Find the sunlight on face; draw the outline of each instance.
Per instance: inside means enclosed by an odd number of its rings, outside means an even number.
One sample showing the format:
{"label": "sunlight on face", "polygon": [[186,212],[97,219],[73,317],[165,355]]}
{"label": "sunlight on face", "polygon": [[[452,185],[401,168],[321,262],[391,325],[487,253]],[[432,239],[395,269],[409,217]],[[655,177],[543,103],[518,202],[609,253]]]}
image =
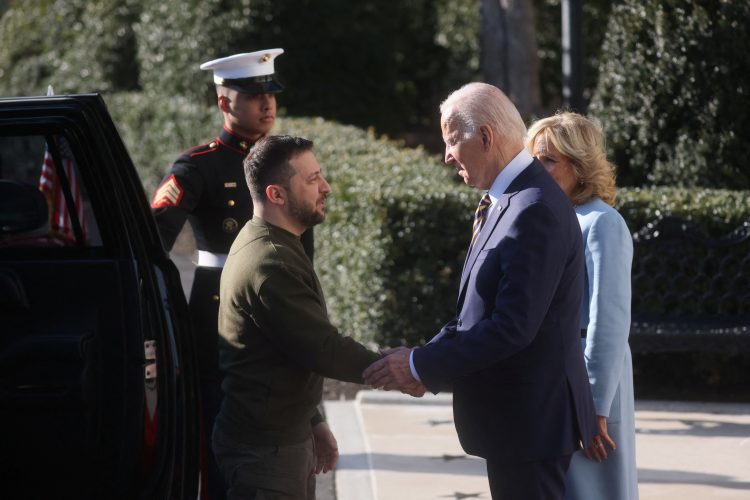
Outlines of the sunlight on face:
{"label": "sunlight on face", "polygon": [[542,164],[547,171],[570,199],[578,182],[572,163],[570,159],[561,154],[550,141],[548,141],[544,132],[541,132],[536,138],[534,143],[533,154]]}

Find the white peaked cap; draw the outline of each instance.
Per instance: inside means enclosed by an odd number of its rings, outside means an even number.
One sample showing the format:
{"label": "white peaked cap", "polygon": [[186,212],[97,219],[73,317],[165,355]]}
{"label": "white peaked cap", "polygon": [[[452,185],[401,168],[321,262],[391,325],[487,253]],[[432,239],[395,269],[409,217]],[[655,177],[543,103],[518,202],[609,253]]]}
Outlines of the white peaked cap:
{"label": "white peaked cap", "polygon": [[285,51],[280,48],[275,48],[247,53],[243,53],[221,58],[206,62],[200,65],[200,70],[212,70],[215,84],[236,88],[237,90],[250,92],[259,91],[268,86],[262,84],[273,82],[278,88],[271,84],[269,91],[281,91],[281,86],[273,80],[274,70],[274,59]]}

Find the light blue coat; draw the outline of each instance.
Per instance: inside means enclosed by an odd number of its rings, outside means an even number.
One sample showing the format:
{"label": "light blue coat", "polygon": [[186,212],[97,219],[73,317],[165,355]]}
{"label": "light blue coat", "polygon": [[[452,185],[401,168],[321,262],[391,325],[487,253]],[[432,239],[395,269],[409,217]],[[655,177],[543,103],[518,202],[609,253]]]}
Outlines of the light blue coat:
{"label": "light blue coat", "polygon": [[635,457],[635,427],[632,361],[628,341],[630,327],[632,238],[624,220],[616,210],[597,198],[576,208],[585,248],[586,279],[581,317],[581,328],[587,330],[587,338],[583,340],[586,364],[593,395],[596,414],[607,417],[608,431],[618,449],[609,452],[609,458],[601,463],[589,460],[580,451],[574,455],[566,479],[566,499],[616,500],[621,499],[638,499],[637,471]]}

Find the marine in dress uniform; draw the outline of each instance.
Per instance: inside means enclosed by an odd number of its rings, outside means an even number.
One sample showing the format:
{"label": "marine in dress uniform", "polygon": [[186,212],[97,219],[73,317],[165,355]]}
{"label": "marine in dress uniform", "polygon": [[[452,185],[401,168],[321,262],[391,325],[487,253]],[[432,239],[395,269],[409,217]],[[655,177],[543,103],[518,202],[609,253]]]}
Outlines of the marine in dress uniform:
{"label": "marine in dress uniform", "polygon": [[[165,248],[170,251],[186,220],[191,223],[198,251],[198,261],[189,303],[198,358],[206,449],[211,453],[210,435],[221,398],[217,348],[218,334],[217,326],[220,276],[228,251],[238,232],[252,216],[253,209],[242,163],[253,143],[269,132],[275,119],[276,108],[275,95],[283,90],[274,73],[274,60],[284,49],[271,49],[226,57],[201,64],[201,70],[212,70],[217,88],[218,104],[224,115],[224,123],[220,134],[208,142],[188,149],[180,154],[156,191],[151,205]],[[303,246],[311,261],[313,256],[313,237],[311,228],[302,237]],[[211,484],[212,462],[209,466],[209,489],[214,490]],[[213,497],[220,497],[222,493],[218,492]]]}

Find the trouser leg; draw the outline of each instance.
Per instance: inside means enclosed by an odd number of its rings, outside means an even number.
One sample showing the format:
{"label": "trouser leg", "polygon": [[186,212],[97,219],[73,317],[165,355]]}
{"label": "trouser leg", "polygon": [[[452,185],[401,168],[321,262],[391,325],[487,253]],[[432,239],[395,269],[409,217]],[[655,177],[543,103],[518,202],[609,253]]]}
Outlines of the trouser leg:
{"label": "trouser leg", "polygon": [[565,492],[565,477],[572,455],[565,456],[544,460],[519,463],[500,463],[487,459],[487,468],[491,494],[493,500],[562,500]]}

